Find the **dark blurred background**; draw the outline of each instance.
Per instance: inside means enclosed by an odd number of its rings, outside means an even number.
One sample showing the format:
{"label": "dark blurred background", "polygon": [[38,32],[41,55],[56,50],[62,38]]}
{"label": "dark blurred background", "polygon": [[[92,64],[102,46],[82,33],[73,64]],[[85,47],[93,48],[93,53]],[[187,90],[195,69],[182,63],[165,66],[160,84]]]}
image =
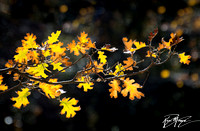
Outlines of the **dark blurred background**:
{"label": "dark blurred background", "polygon": [[[196,119],[200,120],[200,108],[199,104],[200,96],[199,64],[200,36],[200,0],[181,0],[177,1],[173,0],[117,0],[113,1],[103,0],[27,0],[0,0],[0,67],[3,68],[8,59],[12,59],[15,54],[15,49],[21,45],[21,39],[28,33],[36,34],[38,43],[44,42],[52,32],[59,30],[63,31],[59,39],[66,44],[68,43],[83,31],[86,31],[99,48],[108,43],[120,49],[117,52],[108,54],[108,61],[112,64],[118,61],[122,62],[127,56],[122,53],[124,46],[121,38],[126,37],[140,41],[147,42],[148,34],[158,27],[159,33],[153,41],[153,45],[157,46],[163,36],[167,42],[171,32],[175,32],[179,35],[183,36],[185,40],[178,45],[177,49],[180,53],[184,52],[188,55],[192,56],[190,65],[184,65],[179,63],[179,59],[175,56],[165,64],[150,70],[150,75],[144,87],[141,91],[146,95],[142,99],[133,101],[123,97],[119,93],[119,98],[115,99],[110,98],[108,89],[110,88],[107,83],[94,84],[94,89],[86,93],[81,89],[76,88],[76,85],[65,85],[63,90],[67,91],[65,97],[74,97],[79,100],[79,104],[81,109],[73,119],[67,119],[59,113],[61,108],[56,100],[51,100],[34,91],[28,98],[30,102],[28,106],[19,110],[11,106],[14,102],[9,99],[16,95],[14,91],[0,95],[0,130],[32,131],[39,130],[62,130],[73,131],[77,130],[100,131],[117,131],[132,130],[146,128],[151,129],[162,128],[165,115],[175,113],[180,114],[180,116],[192,116],[192,120]],[[64,74],[59,76],[59,80],[68,79],[76,73],[71,69]],[[141,84],[142,84],[147,74],[131,77]],[[182,128],[200,128],[200,122],[188,124]],[[13,86],[12,78],[5,74],[3,74],[9,86]],[[76,57],[72,54],[67,54],[73,62]],[[75,67],[80,68],[81,64]]]}

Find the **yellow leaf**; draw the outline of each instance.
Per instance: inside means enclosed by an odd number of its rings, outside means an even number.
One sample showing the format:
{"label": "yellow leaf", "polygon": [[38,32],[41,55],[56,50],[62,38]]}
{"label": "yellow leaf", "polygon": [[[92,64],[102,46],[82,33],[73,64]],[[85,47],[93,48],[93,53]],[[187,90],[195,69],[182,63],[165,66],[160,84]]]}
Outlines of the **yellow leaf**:
{"label": "yellow leaf", "polygon": [[53,55],[55,55],[57,57],[61,55],[62,55],[62,56],[66,54],[64,53],[66,50],[66,48],[62,47],[64,48],[60,47],[63,46],[63,43],[59,42],[60,43],[56,44],[49,45],[49,48],[51,48],[52,54]]}
{"label": "yellow leaf", "polygon": [[104,52],[100,51],[98,51],[99,57],[97,58],[101,60],[99,61],[104,64],[108,61],[106,59],[107,57],[108,56],[104,55]]}
{"label": "yellow leaf", "polygon": [[189,65],[190,61],[189,59],[192,57],[189,55],[185,55],[185,52],[184,52],[180,54],[179,53],[180,63],[183,63]]}
{"label": "yellow leaf", "polygon": [[29,102],[27,98],[31,93],[30,93],[28,88],[23,88],[22,91],[17,91],[18,97],[12,97],[11,99],[12,101],[16,101],[16,102],[13,106],[17,108],[20,108],[23,104],[24,108],[28,103],[29,105]]}
{"label": "yellow leaf", "polygon": [[3,76],[1,74],[0,76],[0,90],[3,91],[7,90],[8,88],[8,86],[4,85],[6,84],[2,85],[3,80]]}
{"label": "yellow leaf", "polygon": [[144,98],[144,94],[143,93],[138,91],[137,88],[143,88],[137,83],[133,83],[136,81],[133,79],[128,80],[130,79],[128,78],[125,79],[127,80],[124,80],[123,88],[124,87],[126,88],[121,91],[121,92],[124,97],[126,97],[128,94],[129,92],[129,99],[134,100],[135,98],[135,97],[139,99],[140,99],[142,95]]}
{"label": "yellow leaf", "polygon": [[16,62],[23,63],[27,63],[28,56],[27,58],[28,49],[27,48],[19,47],[16,49],[16,53],[18,53],[18,54],[14,56]]}
{"label": "yellow leaf", "polygon": [[79,41],[82,43],[87,43],[89,39],[87,38],[88,34],[83,31],[80,36],[81,37],[78,36]]}
{"label": "yellow leaf", "polygon": [[131,52],[133,52],[140,49],[147,46],[146,45],[144,42],[142,42],[134,41],[133,44],[137,47],[132,49],[131,48]]}
{"label": "yellow leaf", "polygon": [[30,67],[25,71],[28,73],[32,75],[44,77],[42,78],[45,78],[49,76],[44,73],[45,69],[46,71],[50,71],[45,67],[48,67],[48,64],[46,63],[42,63],[40,64],[39,64],[35,67]]}
{"label": "yellow leaf", "polygon": [[[39,84],[39,88],[43,89],[42,90],[48,98],[55,98],[59,96],[60,96],[59,90],[60,90],[61,87],[62,89],[62,85],[58,85],[48,84],[40,82]],[[49,82],[57,82],[57,79],[50,79]]]}
{"label": "yellow leaf", "polygon": [[[89,88],[90,89],[93,89],[92,85],[93,86],[94,85],[93,82],[89,82],[88,79],[87,81],[85,76],[80,77],[82,78],[78,78],[78,81],[82,81],[86,83],[78,83],[80,84],[76,87],[80,88],[83,87],[84,91],[87,92]],[[91,78],[86,78],[89,79]]]}
{"label": "yellow leaf", "polygon": [[62,65],[61,67],[62,63],[60,62],[56,63],[52,62],[51,65],[53,65],[53,70],[57,70],[56,69],[59,71],[63,69]]}
{"label": "yellow leaf", "polygon": [[23,38],[26,40],[22,40],[22,44],[24,48],[31,49],[37,49],[38,45],[37,46],[35,39],[36,41],[36,36],[32,34],[30,35],[29,33],[25,34],[28,35]]}
{"label": "yellow leaf", "polygon": [[111,99],[112,97],[117,98],[118,96],[118,92],[122,91],[121,90],[121,87],[119,86],[120,82],[121,81],[117,80],[113,79],[115,80],[111,81],[108,85],[112,87],[113,88],[109,89],[109,92],[111,92],[110,95]]}
{"label": "yellow leaf", "polygon": [[120,62],[119,64],[115,66],[115,72],[112,74],[115,75],[119,76],[124,75],[124,71],[125,71],[124,67]]}
{"label": "yellow leaf", "polygon": [[72,99],[68,98],[63,98],[60,102],[60,106],[63,106],[63,108],[60,113],[61,115],[62,113],[62,115],[66,113],[66,118],[71,118],[75,116],[76,114],[75,110],[76,111],[80,111],[81,110],[80,106],[76,106],[78,102],[78,100],[75,100],[73,97]]}
{"label": "yellow leaf", "polygon": [[127,60],[122,61],[125,63],[123,64],[127,64],[123,67],[127,69],[125,70],[133,70],[132,65],[135,66],[136,65],[136,61],[135,61],[130,57],[128,57]]}
{"label": "yellow leaf", "polygon": [[49,45],[50,45],[58,41],[59,41],[58,38],[61,33],[61,31],[57,31],[56,33],[52,32],[51,36],[48,36],[48,41],[47,41]]}

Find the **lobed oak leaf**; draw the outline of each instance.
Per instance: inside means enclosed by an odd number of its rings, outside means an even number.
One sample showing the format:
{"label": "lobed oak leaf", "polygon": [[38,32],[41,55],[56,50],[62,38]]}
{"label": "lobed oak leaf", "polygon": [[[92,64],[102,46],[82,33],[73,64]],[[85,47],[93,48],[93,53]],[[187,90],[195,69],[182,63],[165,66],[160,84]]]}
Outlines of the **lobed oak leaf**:
{"label": "lobed oak leaf", "polygon": [[7,90],[8,88],[9,87],[4,84],[2,84],[3,80],[3,76],[1,74],[0,76],[0,90],[3,91]]}
{"label": "lobed oak leaf", "polygon": [[36,41],[36,36],[32,34],[30,35],[29,33],[25,34],[28,35],[23,38],[26,39],[21,41],[24,48],[31,49],[37,49],[38,45],[37,46],[35,39]]}
{"label": "lobed oak leaf", "polygon": [[134,41],[133,44],[134,44],[136,48],[133,48],[129,51],[133,52],[140,49],[147,46],[146,45],[144,42],[142,42]]}
{"label": "lobed oak leaf", "polygon": [[47,69],[48,65],[47,63],[41,63],[39,64],[35,67],[30,67],[25,71],[28,73],[37,77],[41,77],[40,76],[44,78],[48,77],[49,76],[44,73],[45,69],[46,71],[50,71]]}
{"label": "lobed oak leaf", "polygon": [[52,62],[51,65],[53,65],[53,70],[54,70],[58,69],[56,70],[60,71],[64,68],[61,66],[63,64],[61,62],[57,62],[57,63]]}
{"label": "lobed oak leaf", "polygon": [[128,42],[128,38],[127,37],[123,37],[122,40],[125,46],[125,50],[127,53],[127,51],[131,52],[132,46],[134,42],[134,40],[133,42],[131,38]]}
{"label": "lobed oak leaf", "polygon": [[[53,99],[61,95],[60,91],[59,93],[60,89],[61,87],[62,89],[62,85],[58,85],[48,84],[40,82],[39,84],[39,88],[43,89],[42,90],[48,98],[53,98]],[[49,82],[57,82],[57,79],[50,79]]]}
{"label": "lobed oak leaf", "polygon": [[70,53],[74,52],[74,55],[78,56],[80,54],[79,51],[78,45],[77,47],[74,39],[72,42],[73,43],[68,44],[68,47],[67,47],[70,51]]}
{"label": "lobed oak leaf", "polygon": [[133,70],[133,67],[131,66],[136,66],[136,61],[135,61],[130,57],[128,57],[127,60],[122,61],[124,62],[122,63],[127,64],[123,67],[127,70]]}
{"label": "lobed oak leaf", "polygon": [[140,99],[142,95],[144,98],[144,94],[143,93],[138,91],[137,89],[139,88],[143,88],[137,83],[133,83],[136,81],[133,79],[126,78],[124,81],[123,87],[124,87],[126,88],[122,90],[121,93],[125,98],[128,94],[129,92],[129,99],[134,100],[135,98],[135,97],[139,99]]}
{"label": "lobed oak leaf", "polygon": [[78,38],[80,42],[80,43],[84,44],[82,43],[87,43],[89,40],[89,38],[87,38],[88,34],[83,31],[82,33],[81,31],[80,38],[78,35]]}
{"label": "lobed oak leaf", "polygon": [[108,61],[106,59],[107,57],[108,56],[104,55],[104,52],[100,51],[98,51],[99,57],[97,58],[101,60],[99,61],[104,64]]}
{"label": "lobed oak leaf", "polygon": [[124,75],[125,68],[124,67],[120,62],[119,64],[115,66],[115,72],[112,74],[115,75],[119,76]]}
{"label": "lobed oak leaf", "polygon": [[31,93],[28,91],[31,91],[27,88],[23,88],[22,91],[17,91],[18,97],[12,97],[11,99],[12,101],[16,101],[16,102],[13,106],[17,108],[20,108],[23,104],[24,108],[28,103],[29,105],[29,102],[27,98]]}
{"label": "lobed oak leaf", "polygon": [[48,37],[48,41],[47,41],[49,45],[50,45],[58,41],[59,41],[58,38],[61,33],[62,32],[58,30],[56,33],[52,32],[50,37],[49,35]]}
{"label": "lobed oak leaf", "polygon": [[110,95],[111,99],[112,97],[117,98],[118,96],[118,92],[122,91],[121,90],[121,87],[119,86],[120,82],[120,81],[115,79],[111,81],[108,85],[113,88],[109,89],[109,92],[111,92]]}
{"label": "lobed oak leaf", "polygon": [[75,116],[76,114],[75,110],[76,111],[80,111],[81,110],[80,106],[76,106],[78,102],[78,100],[75,100],[73,97],[72,99],[68,98],[63,98],[60,102],[60,106],[63,106],[63,108],[60,113],[61,115],[62,113],[62,115],[66,113],[66,118],[71,118]]}
{"label": "lobed oak leaf", "polygon": [[27,54],[29,50],[26,48],[22,47],[18,47],[16,50],[16,54],[17,52],[18,54],[14,56],[15,62],[21,63],[25,63],[26,64],[28,59]]}
{"label": "lobed oak leaf", "polygon": [[80,77],[82,78],[78,78],[78,81],[86,82],[84,83],[78,83],[80,84],[76,87],[80,88],[83,87],[84,91],[87,92],[89,88],[90,89],[93,89],[92,85],[93,87],[94,83],[93,82],[89,82],[89,79],[91,78],[87,78],[84,76]]}
{"label": "lobed oak leaf", "polygon": [[189,55],[185,55],[185,52],[179,54],[178,55],[180,59],[180,63],[186,64],[189,65],[190,61],[189,59],[192,57]]}
{"label": "lobed oak leaf", "polygon": [[65,54],[66,48],[62,47],[64,48],[60,47],[63,46],[63,43],[59,42],[60,43],[54,44],[49,45],[49,48],[51,48],[51,54],[56,56],[57,57],[61,55],[62,56],[66,55]]}

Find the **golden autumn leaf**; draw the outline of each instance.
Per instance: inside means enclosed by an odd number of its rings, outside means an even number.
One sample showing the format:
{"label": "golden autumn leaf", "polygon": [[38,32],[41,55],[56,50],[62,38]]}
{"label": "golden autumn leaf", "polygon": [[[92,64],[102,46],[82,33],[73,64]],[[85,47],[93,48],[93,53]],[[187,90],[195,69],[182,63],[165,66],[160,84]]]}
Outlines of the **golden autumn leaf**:
{"label": "golden autumn leaf", "polygon": [[128,57],[127,60],[122,61],[124,62],[122,63],[127,64],[123,67],[127,69],[125,70],[133,70],[133,67],[131,67],[136,65],[136,61],[135,61],[130,57]]}
{"label": "golden autumn leaf", "polygon": [[118,63],[115,67],[115,69],[114,73],[110,72],[112,73],[109,73],[109,75],[115,75],[119,76],[124,75],[125,68],[124,67],[120,62],[119,65]]}
{"label": "golden autumn leaf", "polygon": [[98,55],[98,59],[100,59],[100,62],[104,64],[108,61],[106,59],[107,57],[108,56],[104,55],[104,52],[100,51],[98,51],[99,57]]}
{"label": "golden autumn leaf", "polygon": [[40,76],[44,78],[48,77],[49,76],[44,73],[45,69],[46,71],[50,71],[47,69],[48,65],[47,63],[41,63],[39,64],[35,67],[30,67],[25,71],[28,73],[35,76],[40,77]]}
{"label": "golden autumn leaf", "polygon": [[35,39],[36,41],[36,36],[32,34],[27,33],[26,35],[28,35],[23,38],[25,39],[20,42],[22,42],[22,46],[25,48],[30,49],[37,49],[38,45],[37,46]]}
{"label": "golden autumn leaf", "polygon": [[74,52],[74,55],[78,56],[80,53],[79,54],[79,49],[75,42],[75,40],[72,40],[72,43],[68,44],[68,47],[67,47],[70,51],[70,53]]}
{"label": "golden autumn leaf", "polygon": [[27,62],[28,59],[27,54],[29,50],[26,48],[22,47],[18,47],[16,50],[16,54],[17,52],[18,54],[14,56],[15,62],[23,63],[27,63]]}
{"label": "golden autumn leaf", "polygon": [[80,88],[83,87],[84,91],[87,92],[89,88],[90,89],[93,89],[92,85],[93,87],[94,83],[92,82],[88,82],[90,81],[86,80],[91,78],[87,78],[84,76],[80,77],[82,78],[78,78],[78,81],[82,81],[86,83],[78,83],[80,84],[76,87]]}
{"label": "golden autumn leaf", "polygon": [[143,88],[137,83],[133,83],[136,81],[133,79],[128,80],[130,79],[128,78],[127,77],[124,81],[123,87],[125,87],[121,92],[121,93],[125,98],[128,94],[129,92],[129,99],[134,100],[135,98],[135,97],[139,99],[140,99],[142,95],[144,98],[144,94],[143,93],[138,91],[137,89],[139,88]]}
{"label": "golden autumn leaf", "polygon": [[56,33],[52,32],[50,37],[49,35],[48,38],[48,42],[47,40],[48,44],[52,45],[50,44],[52,44],[59,41],[58,38],[61,33],[62,32],[58,30]]}
{"label": "golden autumn leaf", "polygon": [[[58,85],[48,84],[40,82],[39,84],[39,88],[43,89],[42,90],[48,98],[55,98],[59,96],[60,96],[60,92],[59,91],[62,87],[62,85]],[[57,82],[57,79],[50,79],[49,82]]]}
{"label": "golden autumn leaf", "polygon": [[181,53],[178,55],[180,59],[180,63],[181,63],[189,65],[190,61],[189,59],[192,57],[189,55],[185,55],[185,52],[184,52],[182,53]]}
{"label": "golden autumn leaf", "polygon": [[49,48],[51,48],[51,52],[53,56],[54,55],[57,57],[61,55],[62,56],[66,55],[65,54],[66,48],[64,47],[60,47],[63,46],[63,43],[59,42],[60,43],[54,44],[49,45]]}
{"label": "golden autumn leaf", "polygon": [[28,88],[23,88],[22,91],[17,91],[18,97],[12,97],[11,99],[12,101],[16,101],[16,102],[13,106],[17,108],[20,108],[23,104],[24,108],[28,103],[29,105],[29,102],[27,98],[31,93],[30,93]]}
{"label": "golden autumn leaf", "polygon": [[121,87],[119,86],[120,82],[119,80],[115,80],[115,79],[111,81],[110,82],[108,85],[113,88],[109,89],[109,92],[111,92],[110,95],[111,99],[112,97],[117,98],[118,96],[118,92],[122,91],[121,90]]}
{"label": "golden autumn leaf", "polygon": [[89,38],[87,38],[88,34],[83,31],[83,33],[82,31],[79,37],[78,35],[78,41],[79,39],[80,43],[87,43],[89,40]]}
{"label": "golden autumn leaf", "polygon": [[144,42],[134,41],[133,44],[134,44],[136,48],[132,48],[131,51],[132,52],[133,52],[142,48],[146,47],[146,44]]}
{"label": "golden autumn leaf", "polygon": [[60,106],[63,106],[63,108],[60,113],[61,115],[62,113],[62,115],[66,113],[66,118],[71,118],[75,116],[76,114],[75,110],[76,111],[80,111],[81,110],[80,106],[76,106],[78,102],[78,100],[75,100],[73,97],[72,99],[68,98],[63,98],[60,102]]}
{"label": "golden autumn leaf", "polygon": [[61,62],[57,62],[57,63],[52,62],[51,65],[53,65],[53,70],[57,70],[60,71],[64,68],[61,66],[63,64]]}
{"label": "golden autumn leaf", "polygon": [[4,91],[8,89],[8,88],[9,87],[4,84],[2,84],[3,80],[3,76],[1,74],[0,77],[0,91]]}

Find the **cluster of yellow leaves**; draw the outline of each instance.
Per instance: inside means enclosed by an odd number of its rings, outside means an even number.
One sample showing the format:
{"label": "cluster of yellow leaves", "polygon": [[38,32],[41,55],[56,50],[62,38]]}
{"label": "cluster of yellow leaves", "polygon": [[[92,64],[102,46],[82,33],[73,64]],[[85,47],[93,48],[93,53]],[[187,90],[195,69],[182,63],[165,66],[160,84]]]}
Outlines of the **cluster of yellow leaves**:
{"label": "cluster of yellow leaves", "polygon": [[[149,40],[150,45],[147,45],[143,42],[136,41],[125,37],[122,40],[125,46],[124,53],[128,53],[129,57],[121,63],[117,63],[113,67],[108,67],[107,57],[105,51],[113,52],[119,49],[107,44],[98,50],[96,47],[95,42],[92,42],[87,33],[83,32],[80,33],[80,36],[77,36],[78,41],[72,40],[65,48],[63,43],[59,41],[60,31],[53,32],[44,43],[38,44],[36,41],[36,36],[32,34],[27,33],[23,40],[21,41],[22,45],[16,49],[16,54],[13,61],[9,60],[5,65],[7,68],[11,68],[16,67],[20,72],[25,73],[35,78],[40,78],[48,81],[41,82],[33,80],[30,80],[26,83],[28,88],[22,88],[22,91],[17,91],[17,96],[10,99],[17,102],[13,106],[20,109],[22,105],[25,106],[30,103],[27,98],[31,93],[31,89],[36,88],[42,89],[39,91],[50,99],[54,99],[57,98],[60,102],[60,106],[64,106],[60,113],[61,114],[66,114],[67,118],[75,117],[76,111],[80,111],[80,106],[76,106],[79,101],[74,98],[66,98],[60,99],[61,94],[64,92],[61,85],[57,83],[57,79],[53,78],[53,73],[57,71],[58,73],[63,72],[73,64],[67,60],[71,59],[65,55],[67,50],[77,56],[82,55],[82,57],[87,57],[89,61],[86,66],[73,80],[76,82],[81,82],[76,86],[79,88],[83,88],[84,92],[93,89],[93,80],[95,80],[91,78],[91,74],[95,74],[99,77],[96,81],[104,80],[104,76],[109,75],[114,75],[113,79],[107,84],[111,87],[109,90],[111,98],[117,98],[119,92],[126,98],[129,94],[129,99],[134,100],[135,98],[139,99],[145,95],[141,92],[137,90],[143,87],[139,84],[135,83],[135,79],[125,78],[127,72],[132,72],[136,68],[138,63],[133,59],[136,51],[146,47],[150,48],[147,52],[146,57],[152,57],[160,63],[160,54],[162,54],[162,49],[167,49],[167,51],[171,52],[172,47],[183,41],[183,37],[179,38],[174,32],[170,34],[171,37],[167,43],[163,38],[157,49],[151,45],[152,40],[158,32],[157,28],[154,33],[150,33]],[[178,54],[180,62],[185,64],[189,64],[191,56],[184,53]],[[9,88],[4,84],[2,84],[4,76],[0,75],[0,90],[4,91]],[[14,81],[20,79],[20,75],[15,72],[13,76]],[[95,53],[98,54],[98,60],[91,60]],[[93,48],[91,56],[87,51]],[[55,83],[57,84],[48,84],[48,82]],[[10,70],[7,74],[11,74]],[[106,70],[104,68],[106,64]]]}
{"label": "cluster of yellow leaves", "polygon": [[23,88],[22,91],[17,91],[18,97],[14,97],[10,99],[13,101],[17,101],[16,102],[13,106],[17,108],[20,108],[23,104],[24,108],[28,103],[29,105],[29,102],[27,98],[31,93],[30,93],[28,88]]}
{"label": "cluster of yellow leaves", "polygon": [[121,82],[122,80],[124,84],[121,86],[125,88],[122,91],[121,88],[119,85],[120,85],[120,80],[115,80],[117,79],[112,80],[109,84],[109,86],[113,87],[110,89],[109,90],[111,98],[113,97],[116,98],[118,97],[118,92],[122,92],[121,93],[125,98],[128,94],[129,92],[129,99],[134,100],[135,98],[135,97],[139,99],[140,99],[142,95],[144,98],[144,94],[143,93],[138,91],[137,89],[139,88],[143,88],[137,83],[133,83],[136,81],[133,79],[126,78],[125,80],[121,79]]}
{"label": "cluster of yellow leaves", "polygon": [[72,42],[73,43],[68,44],[68,47],[67,47],[70,51],[70,53],[74,52],[74,55],[78,56],[81,54],[79,53],[85,54],[87,49],[88,50],[91,48],[96,48],[95,43],[92,42],[90,38],[87,38],[88,34],[87,34],[84,32],[82,32],[78,38],[79,41],[76,43],[74,39]]}
{"label": "cluster of yellow leaves", "polygon": [[3,76],[1,74],[0,77],[0,91],[4,91],[8,89],[8,88],[9,87],[4,84],[2,84],[3,80]]}

